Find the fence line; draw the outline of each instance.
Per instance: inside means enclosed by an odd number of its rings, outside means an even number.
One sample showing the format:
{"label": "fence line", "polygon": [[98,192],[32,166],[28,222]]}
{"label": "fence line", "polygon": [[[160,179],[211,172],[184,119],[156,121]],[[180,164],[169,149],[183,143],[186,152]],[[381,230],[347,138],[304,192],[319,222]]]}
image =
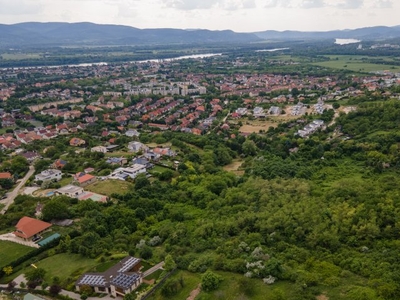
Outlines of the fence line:
{"label": "fence line", "polygon": [[142,297],[141,296],[141,300],[145,300],[149,298],[149,297],[155,293],[155,292],[165,281],[167,279],[171,276],[176,272],[177,268],[175,268],[159,281],[147,294]]}

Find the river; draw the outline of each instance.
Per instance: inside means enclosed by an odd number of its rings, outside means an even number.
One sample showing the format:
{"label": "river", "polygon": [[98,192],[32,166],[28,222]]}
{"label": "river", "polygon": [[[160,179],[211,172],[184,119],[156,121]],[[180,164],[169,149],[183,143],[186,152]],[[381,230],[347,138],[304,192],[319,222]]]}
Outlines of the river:
{"label": "river", "polygon": [[275,48],[271,49],[265,49],[257,50],[254,52],[274,52],[279,51],[288,50],[291,48]]}
{"label": "river", "polygon": [[[159,59],[153,59],[134,61],[129,61],[129,63],[137,63],[158,62],[167,62],[177,60],[187,59],[208,58],[206,57],[220,56],[223,54],[221,53],[207,53],[205,54],[197,54],[180,56],[171,58]],[[91,63],[71,64],[61,65],[45,66],[41,66],[21,67],[17,67],[3,68],[0,70],[21,70],[36,69],[49,68],[72,67],[80,67],[101,66],[105,66],[109,64],[105,62],[98,62],[96,63]],[[124,62],[119,62],[122,63]]]}
{"label": "river", "polygon": [[357,43],[361,42],[361,40],[355,39],[342,39],[336,38],[335,43],[336,44],[341,45],[345,45],[350,44]]}

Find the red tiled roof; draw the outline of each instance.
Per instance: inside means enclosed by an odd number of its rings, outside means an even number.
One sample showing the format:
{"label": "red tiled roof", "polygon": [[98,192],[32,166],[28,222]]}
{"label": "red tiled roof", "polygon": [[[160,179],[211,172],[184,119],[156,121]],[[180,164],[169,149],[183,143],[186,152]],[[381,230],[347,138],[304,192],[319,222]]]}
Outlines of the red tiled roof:
{"label": "red tiled roof", "polygon": [[50,227],[52,224],[43,221],[28,217],[22,217],[16,225],[16,231],[13,233],[17,236],[28,239],[38,233]]}
{"label": "red tiled roof", "polygon": [[94,177],[95,176],[88,174],[86,174],[80,177],[78,177],[78,182],[81,184],[93,179]]}
{"label": "red tiled roof", "polygon": [[7,172],[1,172],[0,175],[0,179],[11,179],[12,177],[11,173]]}

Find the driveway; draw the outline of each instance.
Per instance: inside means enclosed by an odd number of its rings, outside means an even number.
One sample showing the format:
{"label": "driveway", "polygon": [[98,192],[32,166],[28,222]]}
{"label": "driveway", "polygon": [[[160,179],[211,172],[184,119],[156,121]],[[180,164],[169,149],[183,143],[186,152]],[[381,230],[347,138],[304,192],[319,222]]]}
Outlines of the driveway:
{"label": "driveway", "polygon": [[29,169],[28,173],[25,176],[20,182],[14,190],[8,194],[7,198],[5,200],[5,207],[1,210],[0,214],[5,214],[9,207],[14,201],[20,190],[26,183],[29,178],[34,174],[35,170],[33,166],[30,166]]}
{"label": "driveway", "polygon": [[12,233],[8,233],[0,235],[0,240],[13,242],[27,246],[35,248],[39,248],[39,245],[34,243],[34,242],[29,241],[25,241],[22,239],[17,237]]}

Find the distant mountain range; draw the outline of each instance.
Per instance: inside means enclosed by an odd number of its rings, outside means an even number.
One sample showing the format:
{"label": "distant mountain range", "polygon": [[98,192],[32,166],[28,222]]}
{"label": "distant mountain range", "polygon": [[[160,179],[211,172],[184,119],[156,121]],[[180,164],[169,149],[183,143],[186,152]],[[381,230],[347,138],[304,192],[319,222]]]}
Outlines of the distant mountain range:
{"label": "distant mountain range", "polygon": [[58,22],[44,23],[31,22],[11,25],[0,25],[0,45],[14,46],[43,45],[134,45],[167,44],[226,43],[236,43],[255,42],[261,39],[254,34],[250,33],[237,33],[230,30],[217,31],[205,30],[160,29],[140,29],[132,27],[119,25],[104,25],[89,23],[64,23]]}
{"label": "distant mountain range", "polygon": [[104,25],[89,23],[73,23],[53,22],[47,23],[30,22],[11,25],[0,25],[0,47],[59,45],[114,45],[189,44],[232,43],[250,43],[268,40],[288,41],[293,40],[309,40],[343,38],[350,38],[366,40],[387,39],[400,37],[400,26],[388,27],[383,26],[346,30],[321,32],[279,31],[270,30],[252,33],[239,33],[228,30],[216,31],[197,29],[184,30],[180,29],[140,29],[128,26],[116,25]]}
{"label": "distant mountain range", "polygon": [[283,41],[296,40],[337,39],[335,38],[348,39],[373,40],[382,40],[396,38],[400,38],[400,26],[389,27],[383,26],[376,26],[374,27],[368,27],[350,30],[338,30],[322,32],[312,32],[290,31],[276,31],[270,30],[259,32],[253,33],[258,37],[262,39],[269,40],[281,40]]}

